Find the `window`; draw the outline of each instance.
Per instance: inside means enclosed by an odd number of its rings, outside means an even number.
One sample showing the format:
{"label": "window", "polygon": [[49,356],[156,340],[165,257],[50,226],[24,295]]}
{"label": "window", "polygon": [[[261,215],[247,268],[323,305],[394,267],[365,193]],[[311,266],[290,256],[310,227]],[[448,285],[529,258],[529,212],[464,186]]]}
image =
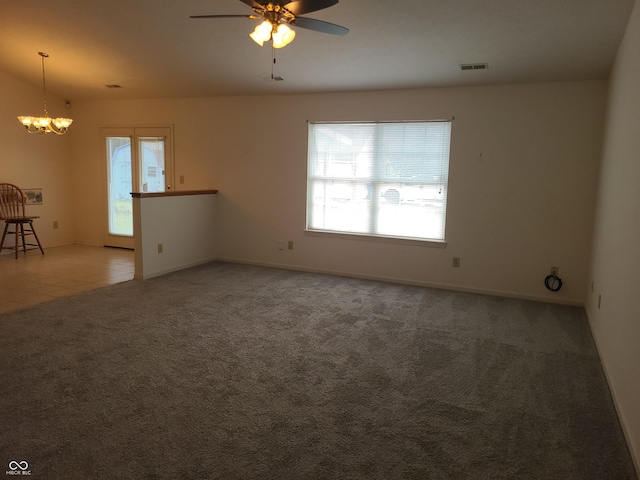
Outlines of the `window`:
{"label": "window", "polygon": [[451,121],[428,121],[424,122],[364,123],[309,123],[309,136],[307,200],[307,230],[312,231],[346,233],[444,242],[446,211]]}

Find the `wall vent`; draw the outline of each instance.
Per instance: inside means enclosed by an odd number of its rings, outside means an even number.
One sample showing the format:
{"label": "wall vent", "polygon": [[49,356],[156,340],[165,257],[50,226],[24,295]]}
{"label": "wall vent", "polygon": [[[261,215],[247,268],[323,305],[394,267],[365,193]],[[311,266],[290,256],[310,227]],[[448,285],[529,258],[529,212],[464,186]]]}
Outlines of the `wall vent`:
{"label": "wall vent", "polygon": [[486,63],[477,63],[475,64],[460,64],[460,68],[462,71],[477,70],[483,70],[488,69],[488,64]]}

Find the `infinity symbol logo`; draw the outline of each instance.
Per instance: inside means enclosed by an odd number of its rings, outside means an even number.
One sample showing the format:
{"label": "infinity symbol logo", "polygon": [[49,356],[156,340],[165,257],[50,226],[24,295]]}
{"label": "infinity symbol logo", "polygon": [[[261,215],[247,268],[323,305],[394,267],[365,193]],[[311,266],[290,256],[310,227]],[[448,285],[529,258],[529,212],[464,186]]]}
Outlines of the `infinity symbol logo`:
{"label": "infinity symbol logo", "polygon": [[10,461],[8,465],[9,469],[14,470],[23,470],[23,471],[27,470],[29,465],[27,461],[19,461],[21,462],[14,461]]}

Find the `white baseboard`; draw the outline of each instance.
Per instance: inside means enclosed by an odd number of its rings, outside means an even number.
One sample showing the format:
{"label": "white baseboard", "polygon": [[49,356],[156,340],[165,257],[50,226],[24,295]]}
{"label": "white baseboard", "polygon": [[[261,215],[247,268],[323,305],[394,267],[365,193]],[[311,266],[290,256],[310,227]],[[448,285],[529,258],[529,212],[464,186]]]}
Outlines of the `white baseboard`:
{"label": "white baseboard", "polygon": [[473,287],[426,282],[394,277],[367,275],[351,272],[325,269],[321,269],[310,267],[302,267],[294,265],[254,261],[227,257],[219,257],[215,260],[243,264],[290,270],[333,275],[392,283],[463,292],[518,299],[540,302],[582,307],[585,305],[581,302],[575,302],[561,299],[557,300],[539,296],[525,295],[514,292],[492,290]]}
{"label": "white baseboard", "polygon": [[627,427],[623,420],[623,417],[616,396],[615,391],[612,386],[611,378],[604,358],[602,355],[600,345],[592,327],[592,318],[589,311],[585,306],[585,313],[588,323],[596,348],[609,388],[620,424],[624,434],[636,471],[638,478],[640,478],[640,452],[634,452],[630,435]]}
{"label": "white baseboard", "polygon": [[151,272],[140,274],[137,271],[134,275],[134,280],[144,280],[160,276],[177,271],[212,262],[217,259],[213,258],[210,258],[175,266],[169,268]]}

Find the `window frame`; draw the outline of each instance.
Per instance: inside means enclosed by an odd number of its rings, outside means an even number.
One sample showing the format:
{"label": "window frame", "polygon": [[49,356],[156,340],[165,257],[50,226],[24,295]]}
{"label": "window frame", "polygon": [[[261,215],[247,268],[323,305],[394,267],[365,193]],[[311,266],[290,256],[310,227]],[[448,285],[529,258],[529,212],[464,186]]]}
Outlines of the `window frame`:
{"label": "window frame", "polygon": [[[305,235],[328,238],[341,238],[368,241],[444,248],[447,243],[447,223],[449,203],[448,193],[451,155],[451,143],[453,119],[434,119],[428,120],[363,121],[307,121],[307,143],[308,147],[307,160],[305,207]],[[376,233],[371,231],[375,226],[378,219],[367,221],[369,232],[355,231],[346,231],[312,227],[312,221],[314,204],[311,197],[313,189],[312,183],[322,178],[327,179],[332,178],[325,176],[312,176],[312,128],[316,125],[350,125],[409,124],[416,124],[439,123],[449,123],[446,133],[448,142],[445,149],[446,155],[441,153],[446,159],[446,167],[440,170],[440,180],[436,182],[430,182],[426,180],[407,180],[395,182],[404,185],[439,185],[445,190],[444,204],[441,211],[442,225],[442,238],[419,237]],[[338,181],[375,184],[379,186],[385,183],[393,183],[379,179],[374,182],[346,177],[335,177],[333,181]],[[375,151],[371,167],[372,170],[379,169],[381,161],[377,156],[382,153],[382,149]],[[375,212],[377,218],[380,213],[380,204],[372,204],[368,212]],[[372,188],[370,193],[373,198],[381,193],[380,189]],[[377,175],[373,174],[372,178]]]}

